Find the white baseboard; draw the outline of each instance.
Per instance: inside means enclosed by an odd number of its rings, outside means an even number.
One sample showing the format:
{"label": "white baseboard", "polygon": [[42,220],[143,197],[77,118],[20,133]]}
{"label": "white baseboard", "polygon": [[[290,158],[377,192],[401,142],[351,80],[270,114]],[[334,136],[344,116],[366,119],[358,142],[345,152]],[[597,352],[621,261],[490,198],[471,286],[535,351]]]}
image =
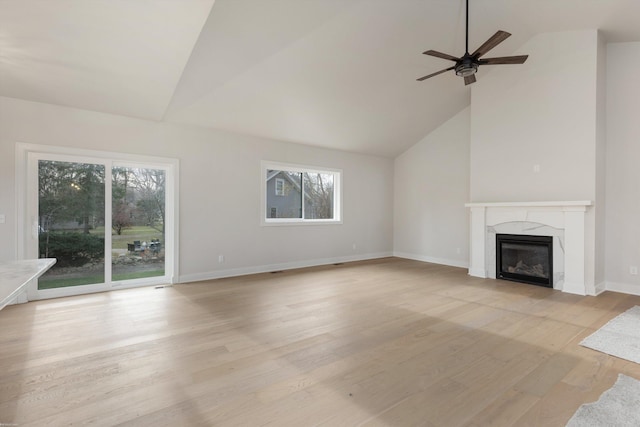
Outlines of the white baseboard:
{"label": "white baseboard", "polygon": [[585,296],[586,295],[586,291],[584,283],[575,283],[569,282],[565,280],[562,286],[562,292],[569,293],[577,295]]}
{"label": "white baseboard", "polygon": [[606,282],[601,282],[595,285],[595,296],[599,295],[602,293],[607,290],[607,286]]}
{"label": "white baseboard", "polygon": [[392,256],[408,259],[425,262],[455,267],[464,268],[469,268],[469,263],[464,261],[454,260],[450,259],[433,257],[421,255],[402,252],[394,252]]}
{"label": "white baseboard", "polygon": [[382,252],[380,253],[365,254],[339,257],[327,258],[293,262],[265,265],[238,268],[190,274],[180,275],[177,283],[186,283],[247,275],[277,271],[317,266],[348,262],[360,261],[384,258],[393,256],[393,252]]}
{"label": "white baseboard", "polygon": [[491,277],[484,269],[469,269],[469,270],[468,274],[473,277],[482,278],[487,278],[496,279],[495,277]]}
{"label": "white baseboard", "polygon": [[4,306],[0,306],[0,309],[5,306],[11,305],[27,303],[28,302],[27,295],[26,291],[23,291],[17,295],[9,300],[4,305]]}
{"label": "white baseboard", "polygon": [[606,290],[616,292],[628,294],[633,295],[640,296],[640,286],[638,285],[623,283],[610,282],[606,282]]}

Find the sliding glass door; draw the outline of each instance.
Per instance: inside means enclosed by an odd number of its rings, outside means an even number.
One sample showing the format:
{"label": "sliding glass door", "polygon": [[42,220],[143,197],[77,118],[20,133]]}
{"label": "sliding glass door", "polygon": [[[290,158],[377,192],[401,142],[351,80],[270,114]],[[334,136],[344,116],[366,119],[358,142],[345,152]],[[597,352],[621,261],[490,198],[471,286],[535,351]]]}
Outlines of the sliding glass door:
{"label": "sliding glass door", "polygon": [[27,248],[28,257],[57,258],[57,263],[39,279],[37,286],[29,295],[30,300],[102,291],[118,287],[128,287],[172,282],[174,253],[173,246],[173,170],[171,166],[140,162],[127,162],[115,159],[30,152],[28,156],[27,188],[28,200],[26,209],[32,230]]}
{"label": "sliding glass door", "polygon": [[165,261],[166,245],[165,232],[166,202],[165,198],[166,186],[166,174],[164,170],[148,168],[114,166],[112,170],[112,243],[111,248],[112,258],[112,280],[119,281],[161,276],[165,275]]}
{"label": "sliding glass door", "polygon": [[105,165],[79,162],[59,161],[39,159],[37,163],[38,207],[38,248],[39,258],[57,258],[56,264],[38,280],[38,290],[51,289],[75,286],[105,284]]}

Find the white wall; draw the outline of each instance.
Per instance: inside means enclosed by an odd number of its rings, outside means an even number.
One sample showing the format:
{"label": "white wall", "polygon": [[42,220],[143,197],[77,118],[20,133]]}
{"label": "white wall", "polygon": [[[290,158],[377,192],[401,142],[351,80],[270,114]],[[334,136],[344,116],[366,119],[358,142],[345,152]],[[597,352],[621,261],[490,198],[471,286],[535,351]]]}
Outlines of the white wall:
{"label": "white wall", "polygon": [[606,132],[606,98],[607,86],[606,73],[607,65],[606,44],[601,34],[599,34],[597,57],[597,74],[596,127],[596,181],[595,226],[594,281],[598,291],[603,290],[606,286],[605,268],[606,228],[606,141],[607,137]]}
{"label": "white wall", "polygon": [[603,267],[604,252],[596,249],[597,236],[596,223],[604,224],[600,203],[604,204],[604,193],[596,191],[598,180],[603,181],[601,163],[598,169],[597,156],[603,147],[602,128],[604,124],[604,92],[598,90],[599,53],[603,53],[602,43],[596,30],[539,34],[518,49],[518,53],[530,55],[525,65],[496,66],[472,89],[471,119],[471,202],[566,201],[589,200],[597,207],[587,210],[585,220],[585,284],[588,295],[604,290]]}
{"label": "white wall", "polygon": [[466,108],[395,159],[394,200],[394,254],[402,257],[463,267],[468,267],[469,251],[469,219],[467,210],[463,205],[469,201],[469,129],[470,109]]}
{"label": "white wall", "polygon": [[[595,127],[598,35],[596,30],[539,34],[519,48],[517,54],[530,54],[525,65],[501,65],[490,67],[488,73],[478,77],[478,83],[472,88],[471,117],[471,202],[595,200],[596,165],[596,136]],[[540,165],[540,173],[534,172],[534,165]]]}
{"label": "white wall", "polygon": [[630,266],[640,266],[640,168],[638,164],[640,157],[640,120],[638,116],[640,109],[640,88],[637,71],[640,67],[640,42],[608,44],[607,49],[607,125],[606,212],[606,270],[607,288],[640,295],[640,276],[630,274]]}
{"label": "white wall", "polygon": [[[362,259],[390,255],[392,251],[393,195],[393,160],[384,158],[328,150],[193,127],[178,126],[0,97],[0,213],[6,214],[6,224],[0,224],[0,261],[16,258],[15,146],[17,142],[73,147],[176,158],[180,159],[180,216],[179,220],[180,280],[184,281],[353,259]],[[266,227],[260,226],[260,160],[268,160],[343,169],[343,225]],[[225,264],[217,264],[218,254],[225,255]]]}

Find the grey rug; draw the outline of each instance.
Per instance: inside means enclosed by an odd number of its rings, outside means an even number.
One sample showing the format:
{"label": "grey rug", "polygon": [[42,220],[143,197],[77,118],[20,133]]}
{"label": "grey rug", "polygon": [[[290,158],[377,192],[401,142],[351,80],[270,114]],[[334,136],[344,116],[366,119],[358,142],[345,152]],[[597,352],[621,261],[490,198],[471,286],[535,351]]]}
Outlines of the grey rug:
{"label": "grey rug", "polygon": [[594,333],[583,340],[580,345],[618,357],[627,360],[640,364],[640,306],[635,306],[610,321],[605,325]]}
{"label": "grey rug", "polygon": [[619,374],[617,381],[612,388],[604,392],[596,402],[582,405],[568,422],[567,427],[610,426],[621,427],[625,426],[634,427],[640,426],[640,381],[622,374]]}

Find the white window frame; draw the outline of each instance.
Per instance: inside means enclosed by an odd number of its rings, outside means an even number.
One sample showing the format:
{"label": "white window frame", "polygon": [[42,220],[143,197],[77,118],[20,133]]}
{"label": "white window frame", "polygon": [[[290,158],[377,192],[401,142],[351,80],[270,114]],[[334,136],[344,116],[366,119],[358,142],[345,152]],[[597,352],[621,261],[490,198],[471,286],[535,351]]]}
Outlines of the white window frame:
{"label": "white window frame", "polygon": [[[166,174],[165,203],[167,207],[166,213],[167,231],[165,238],[166,248],[173,248],[165,253],[165,276],[154,277],[123,281],[112,281],[109,267],[105,271],[105,284],[86,285],[48,290],[37,290],[37,281],[33,281],[27,290],[27,298],[31,300],[98,292],[109,290],[169,283],[175,283],[178,273],[178,222],[179,204],[178,195],[179,160],[167,158],[54,146],[23,143],[16,143],[16,167],[17,259],[28,259],[37,258],[37,219],[34,215],[34,210],[37,205],[37,194],[32,194],[36,184],[31,181],[38,158],[57,159],[63,161],[77,161],[104,165],[109,169],[113,166],[147,167],[165,170]],[[110,218],[111,206],[111,197],[106,197],[105,202],[105,210],[106,218]],[[111,265],[111,252],[107,250],[105,254],[105,265]],[[111,234],[105,233],[105,247],[111,247]],[[111,192],[111,180],[105,180],[105,190]]]}
{"label": "white window frame", "polygon": [[[261,207],[260,212],[261,218],[260,222],[262,226],[310,225],[317,225],[342,224],[342,170],[333,168],[294,164],[263,160],[261,163],[260,185],[261,191]],[[334,177],[334,187],[333,208],[334,218],[330,219],[304,219],[304,211],[301,218],[268,218],[269,210],[267,204],[267,183],[266,178],[268,170],[276,170],[301,173],[317,173],[332,174]]]}

